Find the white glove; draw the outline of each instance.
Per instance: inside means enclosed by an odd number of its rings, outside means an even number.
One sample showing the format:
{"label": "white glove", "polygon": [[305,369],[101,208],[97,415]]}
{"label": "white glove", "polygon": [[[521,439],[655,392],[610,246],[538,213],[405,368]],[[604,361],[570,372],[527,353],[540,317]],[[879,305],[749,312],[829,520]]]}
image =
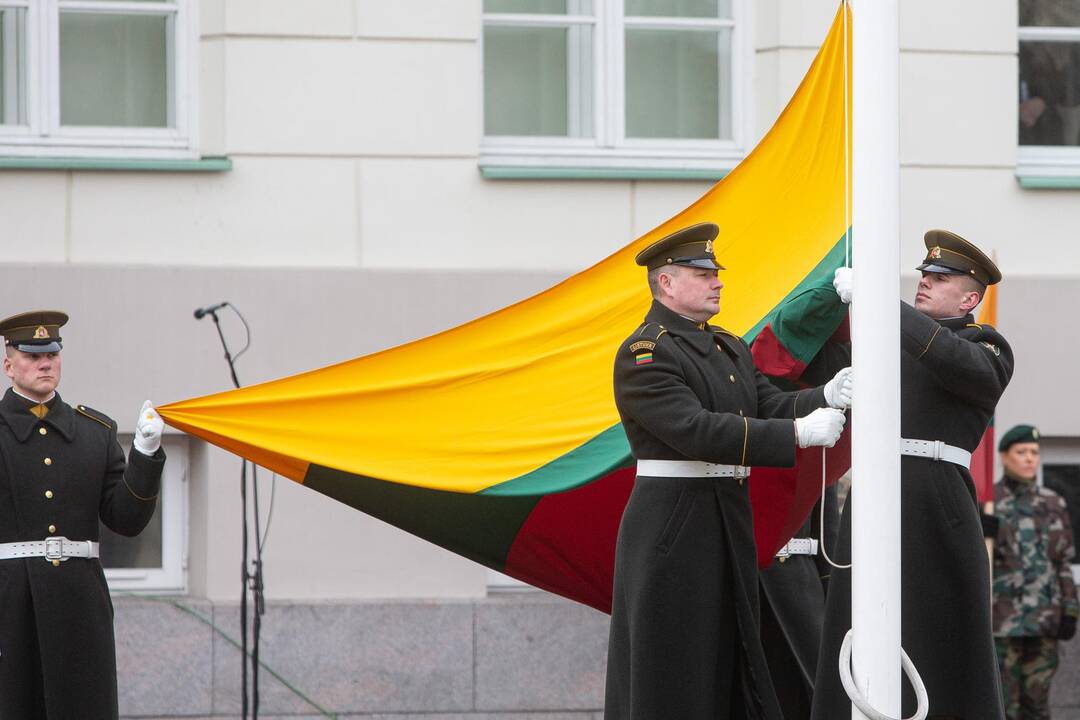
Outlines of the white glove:
{"label": "white glove", "polygon": [[142,406],[136,426],[133,443],[136,450],[145,455],[153,456],[161,445],[161,437],[164,426],[162,419],[148,399]]}
{"label": "white glove", "polygon": [[852,298],[853,278],[853,273],[851,268],[847,267],[840,267],[835,271],[834,276],[833,286],[841,300],[845,304],[849,304]]}
{"label": "white glove", "polygon": [[838,409],[830,408],[819,408],[803,418],[799,418],[794,421],[799,447],[804,448],[814,446],[832,447],[840,437],[846,421],[844,413]]}
{"label": "white glove", "polygon": [[852,402],[852,367],[844,367],[824,387],[824,397],[830,407],[842,410],[849,408]]}

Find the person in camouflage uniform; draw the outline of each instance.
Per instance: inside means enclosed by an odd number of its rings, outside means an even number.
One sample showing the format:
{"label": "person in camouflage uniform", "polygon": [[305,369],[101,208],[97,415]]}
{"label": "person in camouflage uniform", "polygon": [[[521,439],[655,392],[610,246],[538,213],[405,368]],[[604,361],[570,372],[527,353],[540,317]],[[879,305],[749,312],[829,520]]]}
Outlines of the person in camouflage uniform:
{"label": "person in camouflage uniform", "polygon": [[1075,633],[1079,606],[1070,564],[1074,556],[1073,537],[1065,503],[1059,495],[1035,483],[1039,461],[1039,431],[1031,425],[1018,425],[1004,434],[998,444],[1005,475],[994,487],[995,516],[1000,520],[994,549],[993,594],[993,626],[1000,667],[1007,720],[1049,720],[1049,696],[1050,682],[1058,664],[1058,641],[1071,639]]}

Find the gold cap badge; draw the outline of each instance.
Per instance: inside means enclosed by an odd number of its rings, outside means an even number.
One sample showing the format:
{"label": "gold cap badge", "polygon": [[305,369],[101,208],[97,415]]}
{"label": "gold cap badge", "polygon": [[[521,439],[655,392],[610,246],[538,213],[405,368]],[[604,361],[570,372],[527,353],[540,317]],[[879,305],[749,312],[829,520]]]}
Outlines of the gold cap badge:
{"label": "gold cap badge", "polygon": [[930,248],[929,254],[929,258],[934,259],[941,259],[941,248],[937,246]]}
{"label": "gold cap badge", "polygon": [[44,326],[38,326],[34,332],[33,339],[45,339],[49,338],[49,334],[47,328]]}

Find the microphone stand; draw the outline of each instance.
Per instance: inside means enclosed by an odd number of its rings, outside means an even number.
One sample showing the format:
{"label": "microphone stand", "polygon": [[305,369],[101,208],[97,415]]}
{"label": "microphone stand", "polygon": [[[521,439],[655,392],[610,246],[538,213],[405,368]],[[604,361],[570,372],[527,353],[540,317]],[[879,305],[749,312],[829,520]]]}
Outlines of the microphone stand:
{"label": "microphone stand", "polygon": [[[254,504],[256,531],[256,556],[252,563],[253,571],[249,572],[247,566],[249,543],[247,503],[247,460],[242,460],[241,477],[242,521],[242,555],[241,564],[242,592],[240,606],[242,665],[242,719],[248,719],[248,673],[247,669],[248,649],[247,606],[248,590],[252,593],[255,609],[252,626],[253,649],[251,655],[252,681],[252,719],[257,720],[259,703],[259,645],[261,625],[261,615],[265,612],[261,552],[261,543],[258,537],[258,489],[256,468],[252,463],[252,480],[254,492]],[[224,351],[224,357],[228,365],[234,388],[241,388],[235,369],[234,359],[227,345],[216,310],[212,309],[205,312],[212,318]]]}

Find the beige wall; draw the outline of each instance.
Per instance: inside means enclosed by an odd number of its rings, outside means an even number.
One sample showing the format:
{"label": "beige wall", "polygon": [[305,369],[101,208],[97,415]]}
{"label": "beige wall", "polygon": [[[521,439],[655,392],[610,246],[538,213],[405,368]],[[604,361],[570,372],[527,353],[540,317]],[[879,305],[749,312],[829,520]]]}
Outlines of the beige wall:
{"label": "beige wall", "polygon": [[[0,172],[0,216],[4,221],[1,278],[11,311],[38,305],[72,309],[66,349],[65,396],[113,414],[128,431],[143,398],[163,402],[224,389],[229,382],[213,329],[189,316],[195,306],[228,298],[243,309],[254,327],[254,346],[238,367],[245,384],[266,380],[391,346],[445,328],[529,294],[589,265],[688,205],[710,186],[704,182],[620,181],[486,181],[477,170],[481,118],[480,0],[326,0],[304,4],[275,0],[203,0],[201,11],[201,151],[233,158],[235,170],[221,173]],[[1032,419],[1048,434],[1080,436],[1080,420],[1060,398],[1059,375],[1080,352],[1077,334],[1061,328],[1047,309],[1076,304],[1080,275],[1080,195],[1074,191],[1023,191],[1015,181],[1016,5],[959,0],[945,13],[929,0],[902,5],[902,257],[906,268],[920,259],[922,230],[948,226],[997,251],[1008,279],[1001,292],[1001,326],[1017,347],[1018,373],[1000,408],[999,425]],[[486,586],[482,569],[282,480],[266,557],[268,593],[273,598],[479,596]],[[237,460],[196,442],[191,453],[190,587],[195,594],[217,600],[235,599],[239,549]],[[801,78],[836,9],[833,0],[760,0],[755,18],[754,113],[758,136],[767,129]],[[341,558],[331,549],[342,546],[372,548]],[[240,328],[225,314],[226,329],[235,339]]]}

